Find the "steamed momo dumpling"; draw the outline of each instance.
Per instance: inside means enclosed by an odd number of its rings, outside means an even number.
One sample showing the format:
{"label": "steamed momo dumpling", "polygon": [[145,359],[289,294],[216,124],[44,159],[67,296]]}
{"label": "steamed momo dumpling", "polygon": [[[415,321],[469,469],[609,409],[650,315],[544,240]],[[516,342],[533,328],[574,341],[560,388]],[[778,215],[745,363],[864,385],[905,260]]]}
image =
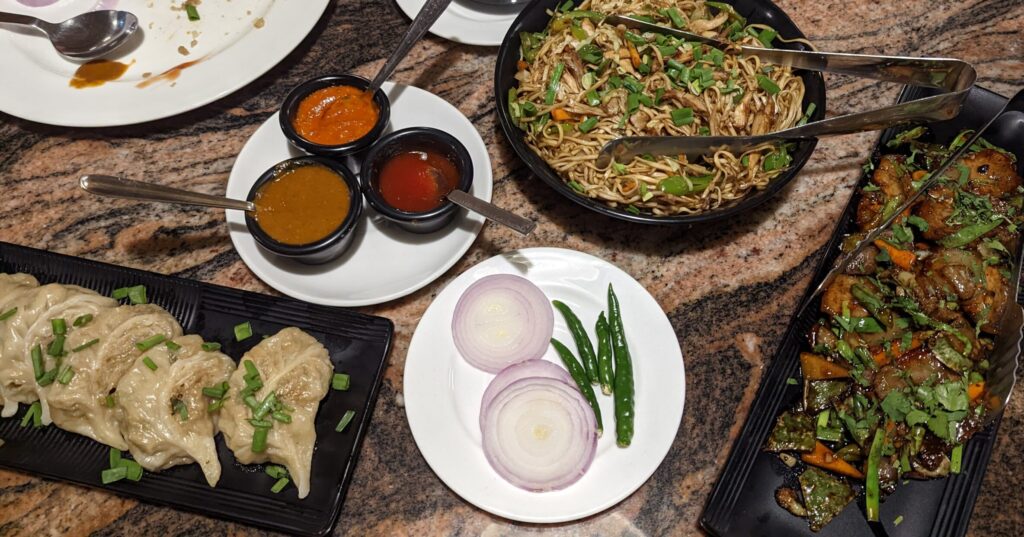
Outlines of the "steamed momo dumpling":
{"label": "steamed momo dumpling", "polygon": [[[0,315],[12,310],[26,294],[30,292],[40,284],[33,276],[26,274],[8,274],[0,273]],[[8,331],[7,327],[14,326],[22,321],[16,316],[17,310],[14,315],[0,322],[0,364],[3,360],[5,343],[13,338],[20,338],[19,331]],[[2,386],[0,386],[0,403],[5,402]],[[15,401],[11,415],[18,409]],[[4,416],[9,415],[4,412]]]}
{"label": "steamed momo dumpling", "polygon": [[234,361],[223,353],[202,350],[203,339],[199,336],[189,335],[172,340],[180,348],[173,350],[165,345],[159,345],[145,354],[157,368],[153,371],[139,358],[119,382],[117,388],[117,405],[122,410],[121,431],[132,455],[146,470],[156,471],[178,465],[198,462],[209,484],[214,487],[222,474],[214,440],[216,415],[208,413],[207,408],[211,400],[202,394],[203,387],[211,387],[226,381],[236,367]]}
{"label": "steamed momo dumpling", "polygon": [[[2,416],[9,417],[17,411],[17,403],[29,403],[39,400],[42,404],[42,420],[44,424],[50,424],[50,414],[46,390],[39,386],[35,378],[31,355],[32,349],[38,344],[42,352],[45,371],[56,367],[56,359],[46,352],[54,338],[51,320],[64,319],[69,329],[76,318],[83,315],[96,315],[103,311],[111,309],[118,304],[114,300],[78,286],[55,284],[46,284],[18,294],[17,298],[8,303],[8,308],[18,307],[17,314],[0,325],[0,336],[3,340],[3,349],[0,355],[0,386],[5,402]],[[66,340],[64,347],[65,351],[72,348]]]}
{"label": "steamed momo dumpling", "polygon": [[176,319],[158,305],[125,305],[98,313],[88,324],[79,328],[69,328],[67,348],[74,349],[97,339],[96,343],[78,352],[69,352],[63,362],[75,372],[69,384],[53,383],[47,389],[46,397],[50,405],[53,422],[60,428],[89,437],[120,450],[129,449],[120,432],[121,409],[107,404],[107,396],[113,393],[120,379],[140,357],[165,346],[163,342],[144,352],[135,345],[157,335],[169,339],[182,335],[182,330]]}
{"label": "steamed momo dumpling", "polygon": [[[296,486],[299,498],[304,498],[309,492],[311,461],[316,437],[314,421],[320,402],[328,391],[333,369],[327,349],[314,338],[300,329],[290,327],[261,342],[245,354],[230,379],[229,397],[222,408],[219,425],[227,444],[241,464],[269,462],[285,465]],[[260,375],[263,385],[254,395],[256,401],[263,401],[273,392],[277,400],[291,408],[289,423],[272,420],[273,425],[267,433],[266,449],[258,454],[252,451],[254,428],[250,421],[252,410],[242,401],[241,392],[245,387],[246,361],[252,361]]]}

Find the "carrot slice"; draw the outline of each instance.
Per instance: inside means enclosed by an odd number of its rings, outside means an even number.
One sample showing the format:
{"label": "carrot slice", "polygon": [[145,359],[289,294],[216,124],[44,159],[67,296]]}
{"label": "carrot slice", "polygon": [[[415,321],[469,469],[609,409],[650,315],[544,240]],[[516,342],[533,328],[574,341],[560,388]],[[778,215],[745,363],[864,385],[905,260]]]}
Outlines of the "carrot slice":
{"label": "carrot slice", "polygon": [[892,260],[894,264],[906,270],[910,270],[916,258],[914,252],[900,249],[881,239],[877,239],[873,242],[877,247],[884,249]]}
{"label": "carrot slice", "polygon": [[921,346],[921,340],[915,335],[913,335],[910,348],[905,350],[901,349],[899,341],[894,341],[891,346],[889,351],[887,352],[883,350],[873,355],[874,360],[879,366],[883,366],[889,363],[892,358],[896,358],[909,351],[917,348]]}
{"label": "carrot slice", "polygon": [[527,69],[529,65],[526,61],[522,60],[518,60],[517,63],[517,69],[521,71]]}
{"label": "carrot slice", "polygon": [[915,182],[920,180],[927,175],[928,171],[927,173],[925,170],[917,170],[912,173],[912,178]]}
{"label": "carrot slice", "polygon": [[850,376],[849,370],[842,366],[815,354],[803,352],[800,355],[801,368],[805,379],[810,380],[818,380],[838,378],[846,378]]}
{"label": "carrot slice", "polygon": [[806,463],[850,477],[857,479],[863,479],[864,475],[852,465],[835,455],[829,448],[819,441],[816,441],[814,450],[810,453],[801,454],[801,459]]}
{"label": "carrot slice", "polygon": [[572,119],[572,115],[563,109],[559,108],[555,108],[551,110],[552,118],[557,121],[567,121]]}
{"label": "carrot slice", "polygon": [[984,391],[985,387],[985,382],[984,381],[980,382],[974,383],[969,384],[968,389],[968,395],[970,400],[973,401],[977,399],[981,396]]}

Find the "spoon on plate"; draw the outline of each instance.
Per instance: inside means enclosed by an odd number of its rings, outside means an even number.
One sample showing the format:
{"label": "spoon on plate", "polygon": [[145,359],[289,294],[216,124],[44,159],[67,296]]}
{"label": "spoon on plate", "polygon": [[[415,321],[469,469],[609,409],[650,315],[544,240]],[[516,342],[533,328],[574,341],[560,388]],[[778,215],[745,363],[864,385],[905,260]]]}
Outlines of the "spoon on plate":
{"label": "spoon on plate", "polygon": [[256,206],[252,202],[205,194],[149,183],[103,175],[85,175],[80,178],[79,184],[82,189],[93,194],[102,196],[153,202],[204,206],[208,207],[240,210],[250,212],[256,211]]}
{"label": "spoon on plate", "polygon": [[410,25],[406,33],[366,89],[367,94],[372,95],[393,72],[415,43],[420,40],[450,3],[453,0],[427,0]]}
{"label": "spoon on plate", "polygon": [[0,23],[33,27],[45,33],[58,53],[75,60],[90,60],[106,55],[126,42],[138,29],[138,19],[134,14],[124,11],[102,10],[84,13],[59,23],[52,23],[31,16],[0,12]]}

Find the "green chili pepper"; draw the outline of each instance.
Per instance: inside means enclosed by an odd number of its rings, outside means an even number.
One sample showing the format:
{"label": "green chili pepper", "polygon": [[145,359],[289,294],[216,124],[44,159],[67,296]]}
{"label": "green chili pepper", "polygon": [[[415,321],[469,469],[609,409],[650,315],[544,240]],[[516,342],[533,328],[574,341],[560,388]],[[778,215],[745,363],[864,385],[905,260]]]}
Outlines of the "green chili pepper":
{"label": "green chili pepper", "polygon": [[551,342],[583,395],[586,399],[594,411],[597,427],[598,437],[603,433],[603,422],[599,406],[596,399],[596,395],[583,367],[567,347],[556,339],[552,338]]}
{"label": "green chili pepper", "polygon": [[609,395],[613,393],[614,373],[612,359],[612,349],[610,331],[604,312],[601,312],[598,318],[596,326],[596,334],[598,342],[597,356],[598,362],[598,373],[599,383],[604,394]]}
{"label": "green chili pepper", "polygon": [[882,427],[878,427],[876,431],[870,448],[866,472],[866,513],[868,521],[878,522],[879,518],[880,488],[880,479],[879,474],[880,462],[884,440],[884,431]]}
{"label": "green chili pepper", "polygon": [[634,431],[634,383],[631,359],[624,331],[619,302],[611,284],[609,284],[608,291],[609,324],[615,365],[614,403],[616,422],[616,432],[617,444],[621,447],[629,447]]}
{"label": "green chili pepper", "polygon": [[553,305],[562,315],[566,321],[578,350],[584,369],[591,384],[598,384],[598,367],[597,358],[591,341],[582,323],[572,310],[564,303],[558,300],[554,300]]}

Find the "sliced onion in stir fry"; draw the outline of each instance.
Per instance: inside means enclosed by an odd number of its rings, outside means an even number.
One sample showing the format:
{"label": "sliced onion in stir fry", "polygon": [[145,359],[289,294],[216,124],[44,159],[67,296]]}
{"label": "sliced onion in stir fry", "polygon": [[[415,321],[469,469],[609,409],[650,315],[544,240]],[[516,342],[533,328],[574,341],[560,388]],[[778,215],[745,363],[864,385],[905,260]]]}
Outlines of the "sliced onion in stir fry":
{"label": "sliced onion in stir fry", "polygon": [[488,461],[498,474],[517,487],[538,492],[562,489],[578,481],[589,468],[595,456],[597,441],[595,417],[592,410],[578,390],[562,381],[548,378],[525,378],[512,383],[499,393],[484,410],[482,426],[484,452]]}
{"label": "sliced onion in stir fry", "polygon": [[483,421],[484,411],[495,397],[509,385],[519,380],[527,378],[548,378],[562,381],[570,386],[574,386],[574,382],[568,371],[555,363],[539,360],[530,360],[514,364],[502,370],[491,382],[486,389],[482,398],[480,419],[481,429],[483,428]]}
{"label": "sliced onion in stir fry", "polygon": [[452,324],[454,344],[462,356],[472,365],[487,372],[496,373],[512,364],[541,357],[545,353],[553,332],[554,320],[552,307],[541,290],[524,278],[511,275],[491,275],[483,278],[474,283],[463,293],[455,307]]}

